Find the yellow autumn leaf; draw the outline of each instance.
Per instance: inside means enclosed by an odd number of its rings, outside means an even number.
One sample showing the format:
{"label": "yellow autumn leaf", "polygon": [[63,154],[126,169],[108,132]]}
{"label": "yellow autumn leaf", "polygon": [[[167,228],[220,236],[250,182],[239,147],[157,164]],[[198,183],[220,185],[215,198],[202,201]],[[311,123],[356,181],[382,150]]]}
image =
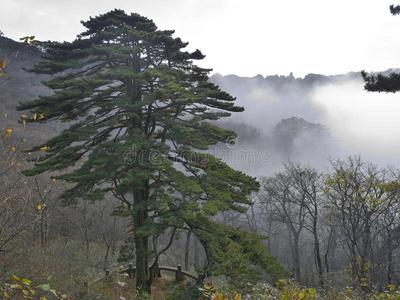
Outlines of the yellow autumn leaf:
{"label": "yellow autumn leaf", "polygon": [[6,68],[6,61],[5,60],[1,60],[0,63],[0,69],[1,69],[5,70]]}
{"label": "yellow autumn leaf", "polygon": [[16,150],[15,147],[11,146],[12,151],[15,151]]}
{"label": "yellow autumn leaf", "polygon": [[53,178],[52,180],[55,185],[56,183],[56,178]]}
{"label": "yellow autumn leaf", "polygon": [[286,280],[282,279],[279,279],[278,282],[278,284],[282,285],[286,285],[287,284]]}
{"label": "yellow autumn leaf", "polygon": [[47,150],[51,148],[47,146],[46,146],[42,147],[41,146],[40,150]]}
{"label": "yellow autumn leaf", "polygon": [[42,209],[42,205],[40,203],[37,208],[40,212]]}
{"label": "yellow autumn leaf", "polygon": [[27,115],[23,114],[22,113],[21,118],[27,118]]}
{"label": "yellow autumn leaf", "polygon": [[38,119],[41,120],[39,119],[44,119],[44,115],[42,114],[41,113]]}
{"label": "yellow autumn leaf", "polygon": [[7,128],[5,136],[5,139],[8,140],[9,139],[11,134],[13,130],[12,128]]}
{"label": "yellow autumn leaf", "polygon": [[299,294],[299,298],[302,300],[305,299],[306,295],[304,291],[305,290],[301,291]]}

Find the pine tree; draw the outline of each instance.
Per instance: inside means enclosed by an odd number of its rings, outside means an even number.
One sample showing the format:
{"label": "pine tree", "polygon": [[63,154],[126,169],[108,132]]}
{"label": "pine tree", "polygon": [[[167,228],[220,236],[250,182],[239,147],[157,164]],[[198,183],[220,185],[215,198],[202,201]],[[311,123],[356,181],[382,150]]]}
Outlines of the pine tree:
{"label": "pine tree", "polygon": [[46,59],[29,71],[41,74],[51,74],[54,78],[44,83],[55,93],[19,105],[18,110],[29,110],[42,118],[35,118],[39,122],[64,121],[73,124],[59,135],[29,150],[44,153],[38,157],[33,168],[24,173],[29,176],[48,171],[64,171],[53,178],[67,181],[71,185],[61,196],[63,203],[67,205],[80,200],[101,200],[108,193],[119,199],[122,203],[115,212],[130,219],[136,249],[137,287],[149,292],[159,257],[166,249],[149,251],[149,239],[171,230],[171,242],[176,229],[184,229],[193,231],[207,250],[210,264],[214,266],[214,272],[227,274],[234,266],[235,261],[226,256],[226,250],[230,250],[230,255],[245,260],[249,269],[259,262],[275,276],[285,272],[261,244],[261,237],[240,230],[240,235],[248,239],[237,239],[228,235],[219,242],[208,234],[211,225],[215,230],[210,235],[221,237],[224,232],[237,230],[213,222],[210,218],[225,210],[245,211],[247,205],[251,204],[247,196],[259,187],[255,179],[232,169],[215,157],[204,152],[211,145],[225,141],[236,134],[231,131],[220,128],[212,122],[244,109],[234,105],[234,98],[208,81],[208,74],[211,70],[198,67],[193,61],[203,59],[204,55],[198,50],[191,53],[183,50],[188,44],[172,36],[174,32],[158,30],[153,21],[136,14],[127,14],[121,10],[114,10],[81,23],[87,28],[74,42],[49,43]]}
{"label": "pine tree", "polygon": [[[287,119],[283,119],[277,123],[273,130],[273,136],[276,150],[282,153],[284,159],[286,160],[291,158],[295,149],[295,143],[296,139],[307,137],[311,138],[310,142],[314,142],[310,144],[319,144],[320,144],[329,139],[330,137],[329,131],[327,127],[321,124],[317,123],[311,123],[307,121],[302,118],[292,117]],[[315,145],[310,146],[315,147]]]}
{"label": "pine tree", "polygon": [[[365,82],[365,87],[364,85],[365,90],[375,92],[380,92],[395,93],[400,91],[400,73],[392,73],[387,76],[380,74],[374,75],[376,74],[368,74],[364,71],[361,72],[363,78]],[[400,15],[400,5],[390,5],[390,11],[392,15]]]}

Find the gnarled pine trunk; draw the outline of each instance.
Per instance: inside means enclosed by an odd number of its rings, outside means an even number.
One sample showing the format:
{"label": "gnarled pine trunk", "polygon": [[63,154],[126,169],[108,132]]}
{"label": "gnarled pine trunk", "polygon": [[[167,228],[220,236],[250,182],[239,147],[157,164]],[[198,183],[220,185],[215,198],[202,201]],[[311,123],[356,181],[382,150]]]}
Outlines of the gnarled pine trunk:
{"label": "gnarled pine trunk", "polygon": [[149,252],[148,248],[149,238],[148,234],[145,231],[146,222],[148,217],[147,208],[145,203],[148,201],[148,180],[143,181],[143,189],[140,193],[135,193],[134,198],[134,212],[133,216],[134,220],[134,235],[136,250],[136,289],[141,292],[151,293],[151,288],[152,278],[150,278],[149,263]]}

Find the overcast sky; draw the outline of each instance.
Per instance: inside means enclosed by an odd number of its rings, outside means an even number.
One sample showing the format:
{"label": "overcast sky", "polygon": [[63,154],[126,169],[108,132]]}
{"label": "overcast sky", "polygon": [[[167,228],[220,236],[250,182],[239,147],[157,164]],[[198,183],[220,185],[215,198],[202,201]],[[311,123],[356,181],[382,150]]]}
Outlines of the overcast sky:
{"label": "overcast sky", "polygon": [[210,67],[223,75],[232,74],[247,76],[280,74],[285,76],[292,71],[297,78],[309,73],[334,74],[363,70],[376,71],[394,67],[400,67],[400,16],[394,18],[389,11],[389,4],[399,4],[397,0],[338,0],[332,1],[318,0],[135,0],[1,0],[1,8],[0,29],[9,37],[16,39],[28,35],[34,35],[40,40],[73,40],[83,29],[80,21],[116,8],[123,9],[127,12],[136,12],[154,20],[160,29],[175,29],[177,36],[190,43],[189,49],[200,49],[207,57],[201,66]]}

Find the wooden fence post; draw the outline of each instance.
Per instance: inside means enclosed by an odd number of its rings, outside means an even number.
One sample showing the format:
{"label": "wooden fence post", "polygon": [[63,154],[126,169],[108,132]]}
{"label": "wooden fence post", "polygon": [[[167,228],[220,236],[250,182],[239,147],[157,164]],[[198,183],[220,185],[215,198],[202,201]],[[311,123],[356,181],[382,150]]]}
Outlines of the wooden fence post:
{"label": "wooden fence post", "polygon": [[203,282],[206,276],[205,277],[205,273],[198,273],[198,275],[197,284],[202,285],[203,285]]}
{"label": "wooden fence post", "polygon": [[133,263],[129,263],[128,270],[128,274],[130,278],[133,274]]}
{"label": "wooden fence post", "polygon": [[155,277],[154,273],[154,269],[151,267],[149,268],[150,276],[150,280],[152,281]]}
{"label": "wooden fence post", "polygon": [[85,295],[88,294],[88,281],[85,281],[84,284],[84,292],[83,292]]}
{"label": "wooden fence post", "polygon": [[183,281],[182,266],[179,264],[177,267],[176,277],[176,281],[180,282]]}

